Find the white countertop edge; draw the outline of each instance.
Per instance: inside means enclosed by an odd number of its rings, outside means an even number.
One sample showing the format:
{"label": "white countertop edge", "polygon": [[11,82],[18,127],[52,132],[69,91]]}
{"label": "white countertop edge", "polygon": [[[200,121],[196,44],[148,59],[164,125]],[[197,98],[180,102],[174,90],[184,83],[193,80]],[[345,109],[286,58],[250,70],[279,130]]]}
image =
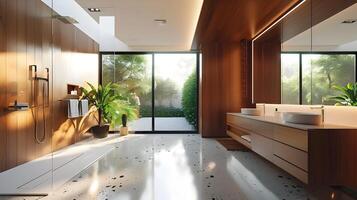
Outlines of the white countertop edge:
{"label": "white countertop edge", "polygon": [[245,115],[241,113],[236,113],[228,112],[227,114],[246,118],[264,122],[292,128],[308,131],[306,130],[330,129],[357,129],[357,127],[348,126],[335,124],[331,124],[311,125],[297,124],[285,122],[282,120],[276,117],[272,116],[257,116]]}

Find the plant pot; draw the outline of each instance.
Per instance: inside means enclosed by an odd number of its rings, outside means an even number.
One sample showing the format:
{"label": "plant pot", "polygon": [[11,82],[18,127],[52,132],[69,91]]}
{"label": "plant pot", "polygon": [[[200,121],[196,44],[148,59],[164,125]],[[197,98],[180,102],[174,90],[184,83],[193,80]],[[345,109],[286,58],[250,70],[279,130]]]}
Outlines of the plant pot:
{"label": "plant pot", "polygon": [[101,126],[97,125],[98,126],[93,126],[91,129],[92,132],[94,137],[97,138],[104,138],[108,136],[109,128],[110,126],[106,124],[106,125]]}
{"label": "plant pot", "polygon": [[121,136],[125,136],[128,135],[129,132],[128,127],[120,127],[120,134]]}

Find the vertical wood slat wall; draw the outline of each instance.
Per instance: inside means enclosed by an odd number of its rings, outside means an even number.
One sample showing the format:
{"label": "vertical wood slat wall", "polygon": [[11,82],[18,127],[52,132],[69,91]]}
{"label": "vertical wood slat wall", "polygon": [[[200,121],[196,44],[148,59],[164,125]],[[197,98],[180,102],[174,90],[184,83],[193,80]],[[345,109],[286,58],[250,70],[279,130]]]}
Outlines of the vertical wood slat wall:
{"label": "vertical wood slat wall", "polygon": [[240,42],[232,42],[230,43],[218,43],[206,44],[201,46],[202,54],[202,58],[201,81],[200,116],[200,132],[203,137],[226,137],[225,128],[225,112],[239,112],[243,102],[242,93],[243,88],[241,82],[242,82],[241,51]]}
{"label": "vertical wood slat wall", "polygon": [[[6,170],[66,146],[74,143],[82,139],[81,133],[85,132],[93,121],[89,121],[85,126],[80,129],[76,126],[79,120],[69,121],[66,117],[66,105],[60,100],[67,97],[67,83],[82,85],[86,80],[95,84],[98,83],[98,44],[73,25],[61,22],[51,18],[52,10],[39,0],[0,0],[0,171]],[[43,88],[41,84],[36,86],[30,77],[29,65],[36,64],[42,72],[47,66],[50,70],[50,101],[48,106],[42,107],[44,102],[40,101],[37,107],[27,111],[10,112],[4,111],[8,105],[16,100],[34,105],[34,98],[43,99],[42,89],[36,97],[33,93],[33,87]],[[38,117],[38,136],[41,138],[45,127],[46,140],[41,145],[34,141],[35,128],[34,116],[37,111]],[[44,111],[46,124],[41,117]]]}

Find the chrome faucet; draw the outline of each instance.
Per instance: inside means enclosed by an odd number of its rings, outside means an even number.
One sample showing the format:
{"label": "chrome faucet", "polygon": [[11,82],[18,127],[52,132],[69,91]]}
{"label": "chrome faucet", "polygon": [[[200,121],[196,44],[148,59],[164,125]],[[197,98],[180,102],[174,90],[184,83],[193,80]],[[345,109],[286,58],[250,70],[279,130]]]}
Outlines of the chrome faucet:
{"label": "chrome faucet", "polygon": [[323,124],[325,120],[325,109],[324,105],[320,105],[322,106],[315,106],[317,107],[314,106],[309,108],[314,109],[320,109],[321,110],[322,122]]}

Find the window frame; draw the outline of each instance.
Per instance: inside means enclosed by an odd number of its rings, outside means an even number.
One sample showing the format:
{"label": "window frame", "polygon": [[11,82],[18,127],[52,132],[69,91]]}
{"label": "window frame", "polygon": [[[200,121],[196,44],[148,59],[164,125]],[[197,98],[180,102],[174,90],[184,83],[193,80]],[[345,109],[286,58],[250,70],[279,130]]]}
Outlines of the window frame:
{"label": "window frame", "polygon": [[199,134],[200,130],[199,110],[200,106],[199,98],[200,86],[199,88],[200,66],[201,63],[200,58],[201,51],[100,51],[99,54],[98,71],[99,69],[98,76],[98,84],[102,84],[103,79],[102,78],[103,75],[102,62],[103,55],[151,55],[152,59],[152,80],[151,85],[153,90],[155,83],[155,54],[196,54],[196,67],[197,93],[196,97],[197,103],[196,117],[197,121],[197,126],[196,130],[191,131],[171,130],[165,131],[167,130],[155,130],[155,103],[154,105],[155,99],[155,92],[156,91],[152,90],[152,116],[151,118],[152,122],[152,126],[150,131],[135,131],[135,133],[142,134],[157,134],[155,133],[162,134]]}
{"label": "window frame", "polygon": [[[331,55],[342,55],[351,54],[355,56],[355,60],[354,58],[355,64],[355,69],[354,67],[355,75],[354,81],[357,82],[357,52],[349,51],[291,51],[285,52],[283,51],[279,54],[298,54],[299,56],[299,105],[303,105],[302,102],[303,98],[302,93],[303,86],[302,68],[302,56],[305,55],[312,54]],[[281,103],[283,98],[281,95]]]}

